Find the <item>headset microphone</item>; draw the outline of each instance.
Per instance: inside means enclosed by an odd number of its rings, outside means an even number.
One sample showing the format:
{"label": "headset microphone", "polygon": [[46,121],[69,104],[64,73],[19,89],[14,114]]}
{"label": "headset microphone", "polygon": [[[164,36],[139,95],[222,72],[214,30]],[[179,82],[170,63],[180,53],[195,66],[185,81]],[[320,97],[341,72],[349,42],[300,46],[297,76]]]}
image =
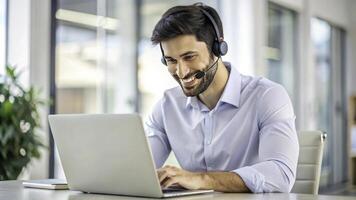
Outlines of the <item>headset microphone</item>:
{"label": "headset microphone", "polygon": [[196,73],[194,76],[196,79],[200,79],[204,77],[206,74],[206,72],[207,72],[213,68],[216,64],[218,62],[219,58],[209,67],[208,67],[206,71],[203,71],[200,70],[197,72]]}
{"label": "headset microphone", "polygon": [[206,73],[207,72],[199,71],[195,74],[195,78],[198,79],[200,79],[204,77]]}

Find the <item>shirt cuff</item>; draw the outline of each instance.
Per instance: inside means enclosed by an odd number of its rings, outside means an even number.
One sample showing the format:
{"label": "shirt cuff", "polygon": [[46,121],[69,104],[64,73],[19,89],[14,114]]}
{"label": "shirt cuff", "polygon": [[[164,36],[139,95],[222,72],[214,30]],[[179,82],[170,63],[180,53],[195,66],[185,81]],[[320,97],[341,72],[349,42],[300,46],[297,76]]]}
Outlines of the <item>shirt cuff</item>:
{"label": "shirt cuff", "polygon": [[243,167],[232,171],[239,175],[243,180],[246,186],[254,193],[260,193],[264,192],[263,189],[263,184],[264,186],[265,179],[264,175],[263,175],[253,168],[246,166],[248,167]]}

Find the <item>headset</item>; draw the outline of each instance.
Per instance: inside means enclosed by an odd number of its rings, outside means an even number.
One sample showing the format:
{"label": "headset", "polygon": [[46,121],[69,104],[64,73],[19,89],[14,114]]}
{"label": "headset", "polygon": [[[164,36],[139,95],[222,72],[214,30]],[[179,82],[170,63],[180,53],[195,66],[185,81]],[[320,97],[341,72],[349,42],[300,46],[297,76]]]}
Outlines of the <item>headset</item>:
{"label": "headset", "polygon": [[[209,20],[213,26],[216,37],[213,43],[212,50],[213,54],[219,58],[227,53],[228,49],[228,45],[224,40],[224,39],[220,34],[217,23],[216,22],[212,16],[204,9],[203,5],[196,5],[196,6]],[[165,65],[167,65],[167,63],[164,57],[164,52],[161,43],[160,44],[160,48],[162,55],[161,62]],[[201,78],[204,76],[205,76],[205,72],[201,71],[200,71],[196,74],[196,78],[200,79]],[[213,65],[209,67],[206,71],[210,70],[217,62],[217,60]],[[177,12],[170,14],[176,14]],[[180,12],[184,12],[182,11],[177,11]]]}

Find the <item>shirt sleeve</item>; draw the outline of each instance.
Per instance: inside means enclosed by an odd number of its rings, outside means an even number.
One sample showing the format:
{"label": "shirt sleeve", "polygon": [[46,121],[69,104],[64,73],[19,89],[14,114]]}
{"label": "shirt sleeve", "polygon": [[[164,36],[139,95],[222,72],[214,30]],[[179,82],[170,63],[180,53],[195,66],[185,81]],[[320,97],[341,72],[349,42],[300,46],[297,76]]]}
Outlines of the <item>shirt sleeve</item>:
{"label": "shirt sleeve", "polygon": [[155,106],[152,112],[148,117],[144,124],[145,130],[146,136],[147,134],[148,139],[154,159],[156,167],[157,168],[161,168],[164,163],[169,155],[170,151],[171,151],[171,147],[164,128],[163,118],[163,114],[162,105],[163,99],[161,99]]}
{"label": "shirt sleeve", "polygon": [[241,177],[248,188],[254,193],[269,192],[290,192],[294,184],[296,176],[296,171],[299,152],[299,148],[298,139],[295,127],[295,117],[292,104],[286,92],[282,86],[277,86],[266,90],[259,100],[257,113],[259,120],[259,136],[258,157],[259,162],[253,165],[240,168],[233,171]]}

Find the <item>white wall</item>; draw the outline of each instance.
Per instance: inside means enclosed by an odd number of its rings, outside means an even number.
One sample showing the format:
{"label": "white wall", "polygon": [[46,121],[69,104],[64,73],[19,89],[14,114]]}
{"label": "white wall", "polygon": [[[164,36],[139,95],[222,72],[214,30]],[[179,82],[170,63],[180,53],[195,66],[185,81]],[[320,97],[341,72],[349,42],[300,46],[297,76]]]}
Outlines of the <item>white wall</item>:
{"label": "white wall", "polygon": [[254,1],[228,0],[222,0],[221,3],[221,18],[223,23],[224,33],[224,39],[228,44],[229,49],[227,55],[223,57],[223,60],[231,62],[242,74],[253,75],[255,67],[255,62],[254,55],[255,57],[254,46],[255,39],[254,12]]}
{"label": "white wall", "polygon": [[29,87],[29,32],[30,20],[29,18],[30,14],[30,10],[29,8],[30,4],[30,0],[12,0],[7,2],[9,3],[8,7],[9,9],[8,12],[8,64],[12,65],[16,65],[19,71],[23,71],[23,72],[20,78],[22,84]]}
{"label": "white wall", "polygon": [[339,26],[347,28],[349,23],[347,22],[349,21],[348,16],[348,11],[349,1],[347,0],[310,0],[311,13],[315,16],[323,18],[323,19],[335,24]]}
{"label": "white wall", "polygon": [[[30,49],[29,56],[30,82],[31,85],[41,90],[41,97],[44,99],[49,100],[49,92],[50,82],[49,78],[50,70],[50,22],[51,24],[50,15],[50,11],[51,5],[50,1],[36,0],[31,0],[30,11],[30,36],[29,45]],[[49,150],[45,149],[41,149],[42,156],[40,160],[35,160],[31,165],[30,172],[31,170],[30,179],[39,179],[48,178],[48,166]],[[42,131],[39,133],[45,145],[49,145],[48,125],[47,118],[49,105],[45,107],[41,107],[39,111],[42,118],[41,119]]]}
{"label": "white wall", "polygon": [[304,4],[304,0],[271,0],[269,1],[277,4],[294,10],[299,11],[303,10]]}

